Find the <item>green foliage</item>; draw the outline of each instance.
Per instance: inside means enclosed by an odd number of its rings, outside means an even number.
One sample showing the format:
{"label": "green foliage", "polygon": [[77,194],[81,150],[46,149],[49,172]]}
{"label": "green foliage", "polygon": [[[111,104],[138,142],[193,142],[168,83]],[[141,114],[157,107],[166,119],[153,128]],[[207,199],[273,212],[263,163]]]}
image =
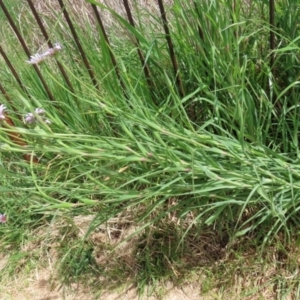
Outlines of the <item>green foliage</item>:
{"label": "green foliage", "polygon": [[68,244],[64,246],[66,247],[61,246],[61,254],[62,258],[60,262],[58,267],[58,271],[64,283],[70,283],[79,279],[81,279],[87,276],[92,276],[100,273],[97,265],[93,256],[93,248],[91,245],[79,243],[74,243],[72,244]]}
{"label": "green foliage", "polygon": [[[150,232],[149,242],[139,245],[137,260],[141,270],[138,281],[143,284],[169,276],[168,263],[180,264],[178,250],[191,230],[200,234],[206,228],[212,228],[217,236],[226,231],[230,241],[249,234],[264,245],[281,233],[285,242],[289,242],[299,226],[299,147],[298,143],[299,121],[299,29],[295,24],[299,14],[298,1],[278,1],[277,10],[279,16],[276,31],[275,65],[272,72],[269,63],[267,1],[240,1],[233,8],[230,1],[212,1],[176,2],[167,10],[170,32],[178,66],[175,75],[160,16],[148,14],[148,26],[132,27],[125,18],[97,2],[98,8],[112,14],[119,30],[110,29],[109,46],[97,25],[89,20],[85,29],[73,19],[74,25],[98,84],[94,87],[61,14],[55,19],[47,19],[47,25],[51,30],[51,39],[56,39],[63,44],[63,50],[56,58],[66,71],[74,90],[68,87],[53,59],[46,60],[39,68],[55,98],[54,103],[50,100],[33,68],[25,63],[26,57],[11,31],[4,36],[5,48],[28,93],[18,86],[7,67],[0,69],[0,79],[12,100],[10,104],[2,94],[1,99],[15,123],[15,127],[0,126],[1,212],[8,214],[8,222],[0,227],[2,246],[22,242],[17,229],[24,233],[54,220],[57,216],[66,215],[70,217],[92,213],[95,217],[85,235],[85,240],[98,226],[125,212],[136,225],[136,235],[143,236]],[[60,269],[77,278],[95,267],[91,245],[75,239],[62,247]],[[51,124],[24,125],[20,117],[37,107],[45,109]],[[168,214],[173,213],[182,234],[178,235],[167,230],[152,232],[151,228],[168,221]],[[39,47],[30,32],[35,24],[31,15],[20,26],[33,53]],[[136,49],[140,49],[151,74],[147,80]],[[10,139],[11,132],[17,132],[28,145],[20,146]],[[39,160],[39,164],[22,160],[23,154],[34,154]],[[116,59],[119,77],[111,59],[111,53]],[[11,16],[17,21],[18,11],[13,11]],[[177,83],[180,78],[183,88],[184,96]],[[175,238],[169,245],[167,237]]]}
{"label": "green foliage", "polygon": [[183,258],[184,250],[181,245],[180,249],[178,249],[178,245],[180,245],[180,236],[176,228],[164,228],[162,226],[161,230],[146,230],[144,235],[141,236],[136,251],[136,257],[138,266],[137,281],[138,286],[142,289],[147,285],[155,283],[163,278],[172,278],[172,276],[176,277],[176,274],[172,266],[178,267],[182,264],[181,259]]}

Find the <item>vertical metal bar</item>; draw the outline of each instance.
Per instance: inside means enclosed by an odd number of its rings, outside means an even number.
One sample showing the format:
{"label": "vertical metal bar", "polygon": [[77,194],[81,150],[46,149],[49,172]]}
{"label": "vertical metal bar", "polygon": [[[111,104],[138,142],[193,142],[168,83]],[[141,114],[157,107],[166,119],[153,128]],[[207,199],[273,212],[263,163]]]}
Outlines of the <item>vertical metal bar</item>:
{"label": "vertical metal bar", "polygon": [[[199,36],[202,41],[204,41],[204,34],[202,28],[199,26],[201,25],[197,25],[198,31]],[[199,20],[200,22],[200,14],[198,5],[196,1],[194,1],[194,4],[195,10]]]}
{"label": "vertical metal bar", "polygon": [[[135,42],[136,40],[137,51],[143,68],[147,83],[150,90],[152,90],[153,86],[153,83],[151,79],[151,73],[149,68],[147,64],[143,54],[140,48],[140,44],[138,39],[136,37]],[[129,5],[127,0],[123,0],[123,2],[126,12],[129,22],[133,28],[135,25],[131,12]]]}
{"label": "vertical metal bar", "polygon": [[11,100],[11,99],[4,88],[1,84],[0,82],[0,90],[8,102],[12,107],[15,112],[16,112],[16,110]]}
{"label": "vertical metal bar", "polygon": [[[27,0],[27,1],[34,16],[36,20],[38,25],[42,32],[45,39],[46,40],[49,47],[49,48],[53,48],[53,46],[48,35],[42,22],[31,0]],[[56,61],[60,70],[60,71],[68,86],[70,90],[74,93],[74,90],[70,81],[62,65],[62,64],[57,61]]]}
{"label": "vertical metal bar", "polygon": [[78,36],[71,20],[64,4],[62,0],[58,0],[60,6],[62,10],[67,23],[71,31],[72,35],[80,53],[86,68],[92,81],[93,85],[97,88],[98,88],[98,84],[95,78],[94,72],[93,71],[89,63],[81,44],[79,40]]}
{"label": "vertical metal bar", "polygon": [[[201,44],[201,40],[203,42],[205,41],[204,34],[202,27],[199,25],[202,25],[201,21],[203,21],[199,6],[197,5],[200,4],[195,1],[194,2],[194,6],[197,18],[198,18],[198,22],[197,26],[199,38],[200,39],[199,44]],[[205,60],[202,60],[206,68],[207,66]],[[202,47],[202,45],[200,46],[204,49],[202,50],[205,51],[205,48]],[[205,73],[207,76],[207,72],[205,69]]]}
{"label": "vertical metal bar", "polygon": [[[232,3],[232,24],[236,23],[235,22],[235,20],[236,6],[237,8],[236,4],[236,0],[233,0]],[[234,35],[237,39],[238,37],[238,29],[236,30],[234,30]]]}
{"label": "vertical metal bar", "polygon": [[112,63],[116,72],[116,74],[121,86],[125,97],[128,98],[128,96],[126,92],[126,87],[120,75],[120,71],[117,65],[117,62],[115,57],[113,53],[110,48],[110,43],[102,21],[98,10],[96,5],[92,4],[91,5],[93,10],[95,14],[96,18],[101,30],[108,48]]}
{"label": "vertical metal bar", "polygon": [[[28,57],[29,59],[30,57],[30,52],[27,47],[25,42],[15,24],[2,0],[0,0],[0,5],[10,24],[17,37],[21,44],[24,50]],[[54,98],[51,92],[42,75],[39,69],[36,65],[33,65],[34,68],[38,75],[38,76],[42,83],[47,93],[50,100],[54,102]]]}
{"label": "vertical metal bar", "polygon": [[275,59],[273,51],[275,48],[275,34],[274,29],[275,31],[275,5],[274,0],[269,0],[269,14],[270,32],[270,49],[271,53],[270,66],[271,72],[272,70],[273,75],[276,75],[273,73],[274,71],[274,65]]}
{"label": "vertical metal bar", "polygon": [[17,73],[10,61],[6,54],[1,45],[0,46],[0,53],[4,59],[4,60],[11,71],[14,77],[21,88],[27,95],[29,98],[30,96],[28,92],[22,83],[20,78]]}
{"label": "vertical metal bar", "polygon": [[183,97],[185,93],[184,92],[183,86],[178,69],[178,65],[175,54],[174,48],[170,35],[170,31],[169,31],[167,19],[166,14],[162,0],[157,0],[158,2],[159,7],[160,11],[166,38],[168,44],[169,50],[170,55],[174,71],[177,85],[179,89],[180,96]]}

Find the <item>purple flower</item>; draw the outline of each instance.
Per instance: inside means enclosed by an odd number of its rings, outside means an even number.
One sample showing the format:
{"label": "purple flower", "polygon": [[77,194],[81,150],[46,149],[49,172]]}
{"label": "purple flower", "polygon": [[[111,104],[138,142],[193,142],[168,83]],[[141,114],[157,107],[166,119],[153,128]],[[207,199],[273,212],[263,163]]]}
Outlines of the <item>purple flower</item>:
{"label": "purple flower", "polygon": [[56,42],[53,48],[49,48],[48,50],[41,54],[37,53],[31,56],[30,55],[30,60],[27,61],[28,64],[38,64],[45,60],[47,57],[52,56],[53,56],[58,52],[62,50],[62,48],[61,44],[57,43]]}
{"label": "purple flower", "polygon": [[32,124],[36,122],[36,118],[33,113],[29,113],[25,115],[24,119],[24,123],[28,124]]}
{"label": "purple flower", "polygon": [[47,112],[42,108],[36,108],[35,110],[36,114],[41,115],[43,115]]}
{"label": "purple flower", "polygon": [[0,214],[0,223],[4,224],[5,222],[6,224],[7,218],[5,214]]}
{"label": "purple flower", "polygon": [[38,64],[42,62],[47,57],[42,54],[41,56],[39,53],[37,53],[35,54],[31,56],[30,55],[30,60],[26,61],[28,64]]}
{"label": "purple flower", "polygon": [[0,120],[4,120],[5,118],[4,112],[6,109],[6,108],[2,103],[0,106]]}
{"label": "purple flower", "polygon": [[[46,111],[42,108],[36,108],[35,111],[35,113],[29,113],[25,115],[24,119],[23,119],[25,124],[33,124],[40,120],[41,121],[42,121],[49,125],[50,123],[51,125],[51,121],[45,118]],[[37,118],[37,115],[40,116],[40,119]]]}
{"label": "purple flower", "polygon": [[63,47],[62,46],[60,43],[55,43],[54,48],[53,46],[54,53],[61,51]]}

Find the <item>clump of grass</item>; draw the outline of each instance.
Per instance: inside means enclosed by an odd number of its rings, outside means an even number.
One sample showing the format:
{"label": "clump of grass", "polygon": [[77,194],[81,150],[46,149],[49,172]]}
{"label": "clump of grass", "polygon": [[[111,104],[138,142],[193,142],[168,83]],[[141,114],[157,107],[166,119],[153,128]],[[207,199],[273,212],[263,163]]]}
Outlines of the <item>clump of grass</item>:
{"label": "clump of grass", "polygon": [[[2,96],[1,101],[7,106],[9,115],[15,122],[15,127],[0,127],[1,173],[2,213],[7,213],[8,221],[0,227],[2,234],[2,245],[16,244],[16,250],[25,237],[24,233],[48,224],[58,216],[65,215],[71,218],[93,214],[93,219],[83,238],[66,233],[71,241],[62,246],[61,269],[79,278],[97,265],[94,259],[94,245],[84,243],[95,230],[120,214],[124,214],[135,226],[135,230],[128,238],[138,236],[145,240],[137,245],[137,281],[140,287],[165,277],[180,276],[172,270],[172,265],[179,265],[185,243],[191,231],[200,235],[212,229],[223,249],[248,236],[264,246],[270,244],[280,233],[284,244],[290,243],[298,225],[299,184],[298,147],[298,74],[294,66],[299,48],[292,28],[281,22],[277,40],[275,78],[270,68],[267,35],[270,29],[261,11],[267,7],[259,1],[252,1],[251,9],[239,10],[245,4],[239,0],[234,8],[229,1],[183,3],[176,1],[167,11],[168,24],[156,15],[149,16],[149,26],[133,26],[121,15],[99,3],[87,1],[110,14],[113,20],[127,33],[123,36],[111,29],[108,45],[103,32],[87,19],[88,28],[93,28],[88,34],[70,13],[78,38],[95,77],[87,70],[61,12],[56,19],[46,20],[54,38],[63,45],[63,51],[54,59],[41,64],[39,68],[54,96],[54,101],[50,100],[34,70],[25,63],[26,57],[13,36],[7,39],[5,47],[28,93],[9,79],[10,71],[4,67],[0,74],[13,101],[14,109]],[[47,112],[51,125],[41,122],[25,127],[21,117],[39,106]],[[30,29],[35,21],[28,10],[21,28],[29,45],[33,47],[42,37],[30,39]],[[10,132],[18,132],[27,143],[26,147],[15,144],[10,138]],[[68,87],[55,63],[56,58],[64,68],[74,90]],[[295,16],[299,8],[295,1],[294,10],[280,11],[282,19]],[[22,154],[33,154],[40,163],[26,162],[21,159]],[[163,25],[168,25],[172,46],[166,38]],[[171,62],[173,48],[178,67]],[[10,13],[16,22],[18,16],[15,11]],[[112,53],[116,61],[118,74],[112,59]]]}
{"label": "clump of grass", "polygon": [[180,239],[178,233],[176,233],[177,228],[166,228],[164,232],[163,228],[162,228],[158,230],[146,230],[144,234],[140,237],[140,241],[137,246],[136,253],[136,259],[138,266],[137,278],[138,286],[144,289],[145,286],[154,284],[158,281],[165,280],[177,275],[175,269],[180,267],[184,249],[178,249],[178,245],[180,244]]}

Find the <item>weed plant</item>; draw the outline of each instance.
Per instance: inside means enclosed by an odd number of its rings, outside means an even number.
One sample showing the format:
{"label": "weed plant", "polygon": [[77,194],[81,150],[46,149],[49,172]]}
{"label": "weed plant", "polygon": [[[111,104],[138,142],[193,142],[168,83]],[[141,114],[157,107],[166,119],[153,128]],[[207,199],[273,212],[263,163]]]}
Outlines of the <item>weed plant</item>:
{"label": "weed plant", "polygon": [[[135,229],[126,238],[139,237],[133,250],[137,258],[135,265],[138,283],[142,285],[176,273],[170,265],[179,263],[188,250],[187,239],[200,237],[211,231],[222,249],[244,237],[251,237],[256,245],[267,245],[279,236],[282,244],[288,244],[298,231],[300,187],[299,146],[299,26],[295,25],[300,11],[298,1],[277,1],[276,12],[277,19],[276,36],[275,65],[270,67],[268,11],[267,1],[237,1],[233,8],[230,1],[174,1],[173,5],[165,7],[168,24],[178,67],[174,72],[161,17],[155,12],[149,12],[132,27],[124,16],[93,0],[88,0],[86,5],[96,4],[100,12],[109,13],[118,30],[110,27],[108,45],[97,23],[89,18],[75,22],[78,16],[71,14],[72,21],[97,82],[95,87],[84,64],[62,13],[55,12],[55,17],[43,19],[53,41],[59,41],[64,47],[59,55],[42,63],[39,68],[54,96],[54,101],[50,100],[32,66],[25,63],[27,57],[1,13],[2,45],[19,75],[28,94],[18,86],[10,71],[3,62],[0,71],[1,82],[12,100],[10,104],[2,94],[1,103],[7,105],[7,113],[15,121],[15,127],[0,126],[1,212],[7,214],[7,222],[0,227],[2,250],[11,247],[18,252],[25,240],[30,240],[30,233],[49,226],[56,220],[71,220],[76,216],[94,215],[90,225],[82,238],[82,246],[71,247],[62,254],[62,267],[75,275],[88,269],[83,261],[78,260],[79,253],[88,252],[88,264],[95,264],[92,249],[83,243],[102,225],[115,218],[125,217]],[[29,9],[22,5],[23,10],[12,10],[11,14],[33,53],[46,42],[37,33],[37,26]],[[44,108],[52,124],[38,123],[25,126],[21,117],[38,107]],[[74,88],[72,92],[59,72],[55,59],[63,65]],[[27,147],[19,146],[9,138],[11,132],[18,132],[27,143]],[[39,159],[38,163],[23,161],[22,154],[32,154]],[[110,56],[110,50],[116,58],[121,84]],[[141,49],[145,60],[142,66],[136,49]],[[150,71],[148,81],[144,72],[146,65]],[[62,249],[67,249],[68,244],[64,236]],[[22,22],[18,23],[21,14]]]}

